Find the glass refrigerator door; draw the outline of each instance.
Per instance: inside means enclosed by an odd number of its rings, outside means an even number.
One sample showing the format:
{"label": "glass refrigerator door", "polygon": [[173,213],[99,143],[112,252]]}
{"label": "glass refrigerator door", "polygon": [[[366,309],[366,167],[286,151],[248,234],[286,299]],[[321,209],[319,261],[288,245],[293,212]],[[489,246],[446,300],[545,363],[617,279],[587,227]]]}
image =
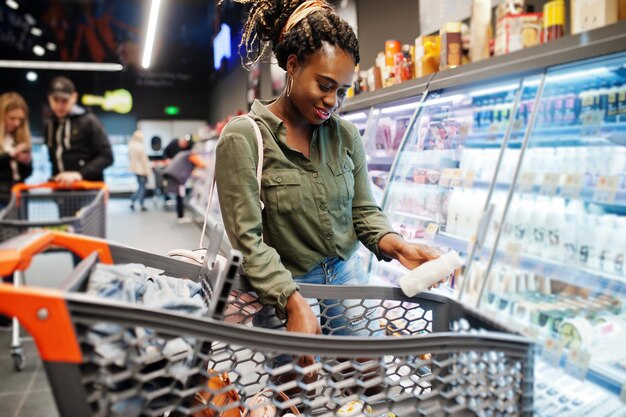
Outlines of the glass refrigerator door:
{"label": "glass refrigerator door", "polygon": [[[464,256],[475,239],[479,224],[485,211],[488,192],[509,126],[513,105],[519,98],[520,79],[510,79],[502,82],[434,92],[426,97],[408,129],[391,173],[390,182],[386,190],[383,208],[395,228],[406,240],[436,245],[445,250],[454,249]],[[407,271],[398,262],[373,262],[371,268],[372,281],[390,285],[397,285],[398,279]],[[455,283],[452,278],[446,287],[438,290],[448,294]],[[525,121],[521,119],[514,122],[523,125]]]}
{"label": "glass refrigerator door", "polygon": [[[503,225],[488,256],[482,256],[483,286],[468,288],[469,294],[476,296],[480,308],[537,341],[540,351],[535,371],[535,403],[537,416],[589,416],[626,415],[626,406],[618,397],[625,395],[626,379],[626,270],[623,265],[626,252],[626,53],[547,70],[527,144],[520,149],[521,159],[516,183],[506,210],[499,215]],[[476,271],[482,261],[477,261],[472,268]]]}

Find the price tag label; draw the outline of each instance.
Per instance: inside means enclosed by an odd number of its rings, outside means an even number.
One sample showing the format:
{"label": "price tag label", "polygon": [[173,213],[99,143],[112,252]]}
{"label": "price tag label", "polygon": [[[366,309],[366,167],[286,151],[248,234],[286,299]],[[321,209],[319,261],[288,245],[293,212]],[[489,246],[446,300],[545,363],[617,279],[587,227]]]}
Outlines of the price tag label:
{"label": "price tag label", "polygon": [[590,359],[590,355],[587,351],[583,350],[572,350],[568,353],[565,368],[565,372],[574,377],[580,380],[585,380],[589,366]]}
{"label": "price tag label", "polygon": [[584,185],[584,175],[580,174],[567,174],[564,179],[563,186],[561,190],[561,195],[565,198],[578,198],[582,189]]}
{"label": "price tag label", "polygon": [[438,231],[438,224],[434,223],[430,223],[427,227],[425,233],[425,239],[430,241],[434,240],[434,238]]}
{"label": "price tag label", "polygon": [[453,174],[454,169],[448,168],[442,171],[441,177],[439,181],[439,185],[443,187],[449,187]]}
{"label": "price tag label", "polygon": [[526,171],[521,174],[518,183],[518,191],[522,193],[528,193],[532,192],[534,186],[536,181],[537,173],[533,171]]}
{"label": "price tag label", "polygon": [[472,170],[470,170],[466,173],[463,186],[466,188],[473,188],[476,177],[476,172]]}
{"label": "price tag label", "polygon": [[540,194],[550,196],[556,195],[558,187],[560,183],[560,174],[556,173],[545,173],[543,177],[540,190]]}
{"label": "price tag label", "polygon": [[450,186],[455,187],[459,187],[463,185],[463,175],[461,170],[459,169],[453,169],[452,172],[452,176],[450,182]]}
{"label": "price tag label", "polygon": [[611,204],[615,202],[615,199],[619,183],[619,176],[600,176],[598,180],[594,194],[593,199],[598,202]]}
{"label": "price tag label", "polygon": [[520,261],[520,257],[522,250],[522,245],[517,242],[508,242],[505,248],[505,253],[508,261],[511,266],[518,266]]}
{"label": "price tag label", "polygon": [[476,235],[474,234],[470,236],[467,243],[466,250],[467,253],[471,253],[472,248],[476,241]]}
{"label": "price tag label", "polygon": [[536,340],[539,338],[540,334],[538,330],[535,326],[529,325],[531,326],[526,327],[525,330],[525,335],[526,333],[530,339]]}
{"label": "price tag label", "polygon": [[545,360],[548,363],[554,367],[559,367],[561,358],[563,353],[564,346],[564,342],[558,339],[548,336],[545,341],[542,352],[542,356]]}

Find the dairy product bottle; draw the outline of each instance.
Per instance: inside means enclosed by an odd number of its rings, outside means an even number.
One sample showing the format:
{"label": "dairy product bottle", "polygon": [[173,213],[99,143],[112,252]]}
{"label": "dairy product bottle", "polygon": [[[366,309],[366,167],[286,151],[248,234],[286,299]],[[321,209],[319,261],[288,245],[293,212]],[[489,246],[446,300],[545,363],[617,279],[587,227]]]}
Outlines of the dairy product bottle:
{"label": "dairy product bottle", "polygon": [[424,263],[416,268],[407,273],[399,279],[399,284],[406,296],[412,297],[430,287],[448,276],[456,269],[462,265],[461,259],[456,251],[451,250],[438,258]]}
{"label": "dairy product bottle", "polygon": [[548,212],[545,218],[546,237],[547,255],[550,259],[561,260],[563,259],[562,246],[562,239],[563,231],[566,226],[565,219],[565,204],[563,198],[555,197],[550,204]]}
{"label": "dairy product bottle", "polygon": [[529,222],[532,209],[532,203],[530,199],[526,197],[521,197],[519,207],[515,214],[515,218],[511,219],[514,226],[514,233],[516,241],[522,244],[527,244],[530,240]]}
{"label": "dairy product bottle", "polygon": [[462,190],[456,187],[452,192],[449,198],[448,203],[447,221],[446,228],[446,232],[452,234],[458,234],[458,230],[457,222],[459,213],[461,196]]}
{"label": "dairy product bottle", "polygon": [[532,254],[539,255],[543,252],[546,246],[546,218],[549,208],[547,198],[539,196],[535,200],[529,220],[529,224],[531,236],[530,236],[528,248],[528,252]]}
{"label": "dairy product bottle", "polygon": [[567,263],[576,263],[578,260],[578,254],[579,250],[578,243],[578,228],[585,215],[585,211],[583,203],[578,200],[570,200],[565,209],[565,223],[562,229],[561,234],[562,260]]}

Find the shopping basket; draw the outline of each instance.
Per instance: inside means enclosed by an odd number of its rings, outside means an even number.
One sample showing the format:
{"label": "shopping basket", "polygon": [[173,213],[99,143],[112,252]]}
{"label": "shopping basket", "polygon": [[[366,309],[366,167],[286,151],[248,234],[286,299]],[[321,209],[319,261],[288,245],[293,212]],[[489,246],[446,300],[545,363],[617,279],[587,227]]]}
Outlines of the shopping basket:
{"label": "shopping basket", "polygon": [[[256,407],[275,406],[279,416],[295,407],[304,416],[532,416],[533,358],[532,344],[525,338],[496,331],[496,324],[450,299],[434,294],[408,298],[397,288],[378,287],[301,285],[302,295],[313,300],[327,300],[316,305],[320,318],[331,320],[345,316],[342,312],[329,316],[328,299],[335,299],[340,312],[359,308],[362,320],[351,322],[347,328],[364,326],[387,334],[377,337],[312,336],[226,323],[218,319],[227,309],[217,307],[212,317],[200,318],[92,297],[82,293],[89,270],[96,262],[107,263],[142,262],[164,270],[173,276],[200,277],[203,269],[199,266],[112,244],[107,241],[55,232],[38,232],[19,237],[0,246],[0,274],[26,268],[33,254],[51,244],[64,246],[86,257],[60,291],[0,285],[0,312],[18,316],[36,340],[60,413],[64,416],[117,415],[220,415],[226,408],[239,410],[242,416],[255,415]],[[180,373],[179,360],[160,353],[147,357],[138,351],[142,341],[130,343],[126,336],[135,328],[163,341],[183,336],[194,340],[194,349],[184,357],[191,366],[185,374]],[[247,289],[244,278],[233,274],[214,273],[205,275],[213,288],[213,303],[226,301],[231,287]],[[102,340],[93,336],[94,328],[113,325],[117,330],[104,341],[126,347],[112,357],[104,358],[96,354]],[[214,391],[207,382],[217,374],[228,374],[229,383]],[[225,392],[234,393],[237,400],[220,406],[212,400]],[[300,359],[304,354],[316,358],[312,364],[302,367]],[[267,403],[249,402],[261,393]],[[203,392],[207,402],[196,401],[198,392]],[[204,409],[215,410],[211,413],[200,414]]]}
{"label": "shopping basket", "polygon": [[106,205],[108,194],[107,186],[102,182],[79,181],[68,187],[63,187],[57,182],[48,182],[34,185],[18,184],[12,188],[11,199],[7,206],[0,214],[0,242],[8,239],[33,228],[41,228],[82,234],[99,237],[105,237],[106,231]]}

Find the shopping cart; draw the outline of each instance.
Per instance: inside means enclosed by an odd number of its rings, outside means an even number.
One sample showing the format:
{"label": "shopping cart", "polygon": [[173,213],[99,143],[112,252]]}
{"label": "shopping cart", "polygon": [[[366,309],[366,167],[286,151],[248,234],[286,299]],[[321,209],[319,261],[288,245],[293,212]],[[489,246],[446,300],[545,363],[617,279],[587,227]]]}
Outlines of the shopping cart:
{"label": "shopping cart", "polygon": [[[11,200],[5,209],[0,212],[0,242],[4,241],[31,229],[40,228],[63,231],[101,237],[105,237],[106,229],[106,206],[108,191],[104,182],[79,181],[68,187],[62,187],[59,183],[51,182],[33,185],[18,184],[13,187]],[[11,353],[16,370],[22,370],[25,365],[25,358],[21,345],[19,335],[19,324],[13,319]],[[13,285],[18,286],[24,285],[24,277],[22,271],[16,271],[13,277]]]}
{"label": "shopping cart", "polygon": [[62,187],[59,183],[51,182],[33,185],[21,184],[15,185],[12,189],[12,196],[8,205],[0,214],[0,242],[8,239],[33,228],[43,228],[100,237],[105,237],[106,229],[106,205],[108,194],[107,186],[102,182],[79,181],[68,187]]}
{"label": "shopping cart", "polygon": [[[359,311],[341,332],[369,329],[378,337],[313,336],[225,323],[223,319],[231,288],[249,289],[230,263],[229,274],[98,240],[55,232],[41,232],[24,235],[0,246],[0,274],[26,268],[32,255],[50,245],[63,245],[85,258],[59,291],[0,285],[0,312],[18,316],[37,343],[60,412],[62,416],[166,415],[223,416],[227,409],[243,416],[272,415],[272,407],[281,415],[288,411],[307,416],[532,416],[533,348],[527,339],[499,332],[496,324],[450,299],[430,293],[408,299],[399,289],[382,287],[301,285],[301,290],[325,321],[346,318],[348,310]],[[202,277],[212,284],[213,317],[199,318],[83,295],[90,269],[97,263],[141,262],[165,271],[172,276]],[[193,350],[184,355],[187,372],[180,373],[180,358],[156,351],[147,356],[142,348],[148,341],[128,338],[138,328],[152,340],[170,341],[181,336],[193,341]],[[98,354],[102,343],[114,343],[117,354],[104,357]],[[98,337],[97,330],[104,325],[116,329],[105,338]],[[306,354],[316,358],[308,365],[302,365],[300,358]],[[215,389],[214,376],[220,374],[225,382]],[[217,401],[227,395],[232,401]]]}

